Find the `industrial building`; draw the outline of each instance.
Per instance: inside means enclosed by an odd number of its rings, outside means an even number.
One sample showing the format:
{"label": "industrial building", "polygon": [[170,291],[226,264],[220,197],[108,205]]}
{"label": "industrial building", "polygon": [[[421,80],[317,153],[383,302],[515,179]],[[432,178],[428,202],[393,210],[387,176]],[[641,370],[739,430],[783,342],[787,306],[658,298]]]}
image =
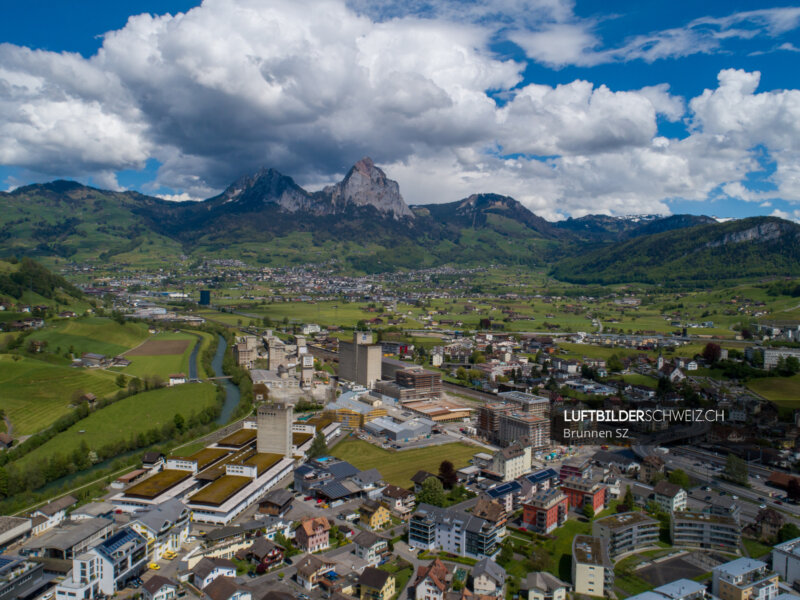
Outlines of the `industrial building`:
{"label": "industrial building", "polygon": [[401,403],[418,400],[431,399],[438,399],[442,392],[442,381],[440,373],[426,370],[419,366],[412,367],[395,371],[395,381],[378,381],[375,388],[382,394],[390,397]]}
{"label": "industrial building", "polygon": [[373,344],[373,337],[371,333],[365,332],[354,332],[353,342],[339,341],[339,379],[357,383],[371,389],[381,377],[381,370],[382,350],[380,344]]}
{"label": "industrial building", "polygon": [[379,399],[369,396],[362,392],[349,391],[342,394],[337,400],[326,405],[325,414],[331,419],[341,424],[344,429],[356,429],[363,428],[365,424],[379,417],[385,417],[388,413]]}
{"label": "industrial building", "polygon": [[379,417],[364,425],[364,430],[377,437],[384,437],[392,441],[406,441],[423,437],[431,434],[432,428],[435,424],[432,420],[421,418],[416,418],[403,422],[397,422],[388,417]]}

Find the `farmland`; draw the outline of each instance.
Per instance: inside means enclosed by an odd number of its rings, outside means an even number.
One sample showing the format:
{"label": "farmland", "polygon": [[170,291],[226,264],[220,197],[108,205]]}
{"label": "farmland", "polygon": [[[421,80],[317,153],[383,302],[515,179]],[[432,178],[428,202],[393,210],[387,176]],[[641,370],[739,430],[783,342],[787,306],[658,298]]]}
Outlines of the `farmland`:
{"label": "farmland", "polygon": [[418,470],[426,470],[434,473],[438,472],[440,463],[445,459],[450,460],[457,469],[464,467],[475,453],[479,451],[476,447],[461,443],[454,443],[396,452],[384,450],[364,441],[355,439],[346,439],[335,446],[332,455],[348,462],[362,470],[377,468],[387,482],[405,488],[413,487],[410,479]]}
{"label": "farmland", "polygon": [[29,435],[47,427],[69,411],[73,393],[79,390],[94,393],[98,398],[110,395],[119,389],[115,384],[115,375],[104,371],[79,369],[66,366],[56,365],[25,357],[13,357],[9,355],[0,355],[0,408],[4,409],[13,426],[14,435]]}
{"label": "farmland", "polygon": [[131,396],[90,414],[87,418],[80,421],[19,460],[15,464],[21,467],[58,454],[63,455],[72,451],[84,442],[92,449],[148,431],[172,421],[176,414],[180,414],[186,418],[193,412],[198,412],[213,404],[215,399],[215,387],[211,384],[185,384],[179,386],[150,391]]}
{"label": "farmland", "polygon": [[88,352],[114,356],[120,354],[144,341],[148,336],[147,326],[141,323],[130,323],[120,324],[108,318],[97,317],[56,320],[30,336],[30,340],[38,340],[47,342],[47,351],[65,354],[70,348],[76,357]]}
{"label": "farmland", "polygon": [[196,336],[183,332],[162,333],[150,338],[140,346],[124,355],[132,364],[122,370],[123,374],[143,377],[156,375],[165,378],[174,373],[189,374],[189,358],[193,347],[197,340]]}

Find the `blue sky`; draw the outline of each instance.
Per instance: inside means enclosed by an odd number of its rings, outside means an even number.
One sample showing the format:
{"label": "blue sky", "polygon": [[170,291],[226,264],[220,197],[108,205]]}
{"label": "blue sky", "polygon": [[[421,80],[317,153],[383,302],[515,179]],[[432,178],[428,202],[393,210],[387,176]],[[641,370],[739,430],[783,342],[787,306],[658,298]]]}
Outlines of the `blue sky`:
{"label": "blue sky", "polygon": [[0,188],[70,177],[103,188],[133,189],[174,199],[202,199],[218,192],[242,174],[264,166],[275,167],[312,189],[338,179],[359,157],[370,154],[399,185],[409,203],[451,201],[477,191],[510,194],[547,219],[592,213],[686,212],[740,217],[767,213],[800,220],[800,93],[796,73],[800,71],[800,11],[791,2],[618,2],[551,0],[394,1],[318,0],[301,7],[287,0],[243,0],[102,2],[86,0],[78,5],[61,2],[6,3],[0,32]]}

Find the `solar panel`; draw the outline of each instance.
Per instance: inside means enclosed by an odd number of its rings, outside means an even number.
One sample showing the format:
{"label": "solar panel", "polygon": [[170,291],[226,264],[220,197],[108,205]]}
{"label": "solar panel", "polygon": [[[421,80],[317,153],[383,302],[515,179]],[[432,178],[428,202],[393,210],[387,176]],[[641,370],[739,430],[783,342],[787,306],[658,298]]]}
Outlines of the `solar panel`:
{"label": "solar panel", "polygon": [[14,562],[14,560],[8,558],[2,557],[0,557],[0,569],[2,569],[8,565]]}

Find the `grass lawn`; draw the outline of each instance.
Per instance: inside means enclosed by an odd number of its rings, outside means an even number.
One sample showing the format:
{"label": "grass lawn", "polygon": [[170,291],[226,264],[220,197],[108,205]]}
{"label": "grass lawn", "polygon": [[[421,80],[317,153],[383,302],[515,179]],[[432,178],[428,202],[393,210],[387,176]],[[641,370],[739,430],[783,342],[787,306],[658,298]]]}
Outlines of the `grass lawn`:
{"label": "grass lawn", "polygon": [[111,319],[100,317],[57,320],[50,323],[44,328],[30,335],[28,339],[46,341],[48,345],[47,350],[54,353],[58,348],[62,354],[73,348],[76,356],[89,352],[103,354],[109,356],[115,356],[139,344],[149,337],[146,324],[128,322],[122,325]]}
{"label": "grass lawn", "polygon": [[[186,340],[190,342],[182,353],[178,354],[144,355],[126,355],[127,359],[131,361],[131,365],[121,370],[124,374],[143,377],[156,375],[166,379],[170,374],[179,373],[189,374],[189,358],[197,339],[194,335],[182,332],[176,333],[162,333],[148,339],[155,340]],[[198,368],[200,360],[198,355]]]}
{"label": "grass lawn", "polygon": [[764,544],[755,539],[743,537],[742,542],[744,547],[751,558],[759,558],[770,553],[772,551],[772,547]]}
{"label": "grass lawn", "polygon": [[359,439],[346,439],[335,446],[332,452],[333,456],[346,461],[363,470],[377,468],[387,482],[405,488],[414,487],[410,479],[418,470],[426,470],[433,473],[438,473],[440,463],[444,460],[450,460],[456,469],[466,466],[469,460],[480,449],[463,443],[455,443],[403,451],[388,451]]}
{"label": "grass lawn", "polygon": [[621,376],[624,381],[629,384],[634,385],[639,385],[648,387],[653,389],[657,388],[658,383],[656,379],[649,376],[636,373],[630,374],[625,374]]}
{"label": "grass lawn", "polygon": [[15,362],[10,355],[0,355],[0,408],[4,409],[13,426],[15,435],[29,435],[49,426],[60,417],[69,412],[73,393],[78,390],[94,393],[97,397],[104,397],[112,394],[119,389],[115,384],[116,375],[99,370],[80,369],[48,363],[34,359],[23,357]]}
{"label": "grass lawn", "polygon": [[800,407],[800,374],[789,377],[773,377],[753,379],[746,384],[748,388],[767,399],[773,402],[781,408],[795,408]]}
{"label": "grass lawn", "polygon": [[98,410],[14,463],[21,468],[54,455],[69,453],[85,441],[90,448],[97,448],[122,438],[126,439],[171,421],[176,413],[181,413],[186,419],[193,411],[198,412],[214,403],[216,394],[215,386],[211,384],[185,384],[170,388],[164,388],[135,395]]}

